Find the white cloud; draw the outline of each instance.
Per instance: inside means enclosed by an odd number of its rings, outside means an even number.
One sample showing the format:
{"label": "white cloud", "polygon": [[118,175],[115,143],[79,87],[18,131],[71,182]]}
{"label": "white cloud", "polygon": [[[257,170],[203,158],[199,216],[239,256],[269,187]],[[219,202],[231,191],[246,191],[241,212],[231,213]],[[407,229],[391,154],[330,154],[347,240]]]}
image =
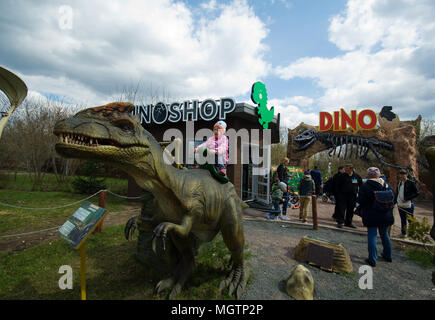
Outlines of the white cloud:
{"label": "white cloud", "polygon": [[403,118],[415,118],[419,113],[431,117],[435,103],[435,72],[431,66],[435,65],[435,19],[435,1],[389,0],[350,0],[344,12],[332,18],[329,29],[329,40],[346,52],[342,55],[333,58],[311,57],[302,58],[286,66],[280,66],[275,69],[276,74],[283,79],[290,79],[298,77],[314,79],[318,86],[324,89],[324,94],[313,102],[322,110],[338,110],[339,106],[349,109],[354,108],[371,107],[376,110],[385,105],[392,105],[394,110]]}
{"label": "white cloud", "polygon": [[[118,88],[141,81],[165,88],[172,96],[182,98],[197,98],[241,95],[249,91],[253,80],[266,75],[269,67],[263,58],[267,48],[263,43],[268,31],[265,26],[245,0],[235,0],[228,4],[217,4],[213,0],[203,4],[204,9],[189,7],[181,1],[160,0],[152,1],[90,1],[81,0],[70,3],[74,16],[71,30],[59,28],[59,7],[65,3],[60,1],[34,2],[16,1],[13,6],[0,2],[0,57],[5,66],[22,74],[23,80],[31,85],[30,90],[53,93],[60,96],[67,96],[92,104],[104,103],[113,96]],[[210,9],[214,10],[213,15],[209,14]]]}
{"label": "white cloud", "polygon": [[[305,97],[289,97],[291,98],[277,99],[272,99],[268,101],[268,107],[270,108],[273,106],[276,114],[280,113],[281,126],[293,129],[302,122],[312,125],[318,125],[318,114],[316,113],[309,112],[306,107],[309,105],[308,100],[305,100]],[[304,105],[295,105],[294,101],[300,102]]]}

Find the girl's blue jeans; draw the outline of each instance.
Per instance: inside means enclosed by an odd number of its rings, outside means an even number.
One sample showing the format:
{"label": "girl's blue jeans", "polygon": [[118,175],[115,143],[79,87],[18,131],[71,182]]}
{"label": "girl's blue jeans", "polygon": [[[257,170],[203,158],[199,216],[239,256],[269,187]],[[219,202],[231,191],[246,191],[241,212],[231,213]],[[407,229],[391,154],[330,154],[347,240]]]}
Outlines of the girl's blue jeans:
{"label": "girl's blue jeans", "polygon": [[388,232],[388,225],[383,227],[368,227],[368,244],[369,260],[376,263],[377,257],[377,233],[379,229],[379,233],[383,247],[383,256],[388,259],[392,259],[392,252],[390,238]]}

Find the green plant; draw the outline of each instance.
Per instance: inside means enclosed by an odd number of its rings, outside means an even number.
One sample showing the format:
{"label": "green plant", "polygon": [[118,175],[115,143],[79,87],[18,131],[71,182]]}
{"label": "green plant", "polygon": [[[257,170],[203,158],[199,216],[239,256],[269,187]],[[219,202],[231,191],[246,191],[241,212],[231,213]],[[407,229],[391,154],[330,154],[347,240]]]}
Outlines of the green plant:
{"label": "green plant", "polygon": [[103,165],[100,163],[92,161],[86,161],[80,169],[81,174],[85,177],[78,176],[72,181],[72,185],[75,191],[79,193],[85,194],[89,194],[94,193],[102,189],[106,189],[105,178],[99,177],[103,170]]}
{"label": "green plant", "polygon": [[427,217],[424,217],[422,222],[418,221],[415,217],[409,216],[408,215],[408,220],[409,218],[410,222],[407,229],[409,238],[423,243],[427,243],[431,241],[430,233],[431,227],[428,222],[428,221]]}

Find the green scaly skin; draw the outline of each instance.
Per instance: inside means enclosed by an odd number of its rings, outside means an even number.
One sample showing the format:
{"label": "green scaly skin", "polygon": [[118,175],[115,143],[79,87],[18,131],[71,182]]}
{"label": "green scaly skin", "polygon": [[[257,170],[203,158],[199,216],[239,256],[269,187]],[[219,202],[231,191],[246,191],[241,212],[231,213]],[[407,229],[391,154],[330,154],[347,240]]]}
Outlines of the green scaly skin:
{"label": "green scaly skin", "polygon": [[151,193],[154,198],[154,215],[151,220],[154,231],[153,250],[157,239],[161,239],[164,245],[166,237],[178,252],[179,260],[172,276],[159,282],[156,287],[157,292],[170,288],[169,299],[179,293],[194,268],[195,239],[205,242],[211,241],[220,231],[226,245],[230,251],[233,266],[227,279],[221,282],[220,289],[228,288],[230,296],[235,291],[237,299],[244,292],[248,278],[248,270],[245,266],[243,257],[244,245],[243,220],[242,219],[243,209],[247,207],[238,196],[232,183],[223,184],[217,181],[205,170],[180,170],[164,162],[162,147],[149,132],[142,128],[138,117],[131,116],[134,106],[129,103],[112,103],[104,106],[86,109],[71,117],[58,122],[53,131],[59,140],[55,147],[58,153],[65,157],[97,160],[117,166],[132,176],[140,187]]}

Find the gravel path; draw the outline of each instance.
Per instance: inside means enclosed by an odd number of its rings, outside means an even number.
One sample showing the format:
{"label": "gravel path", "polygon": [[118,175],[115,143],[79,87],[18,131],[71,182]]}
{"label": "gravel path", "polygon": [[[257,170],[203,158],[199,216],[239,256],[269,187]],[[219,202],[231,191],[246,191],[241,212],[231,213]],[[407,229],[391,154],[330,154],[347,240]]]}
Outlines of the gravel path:
{"label": "gravel path", "polygon": [[[300,263],[293,259],[294,248],[305,234],[321,239],[328,239],[342,243],[349,253],[353,264],[353,273],[342,275],[323,271],[316,267],[304,264],[311,271],[315,284],[315,299],[322,300],[403,299],[435,300],[435,291],[431,281],[433,269],[423,267],[408,258],[405,253],[398,248],[397,244],[393,243],[393,264],[378,259],[377,266],[373,270],[373,290],[362,290],[357,286],[361,276],[358,271],[368,254],[366,236],[352,233],[320,228],[316,231],[312,230],[312,226],[302,226],[281,222],[254,220],[244,220],[244,227],[245,238],[252,256],[249,261],[252,278],[251,282],[242,296],[242,299],[291,300],[284,290],[284,282],[288,277],[293,266]],[[382,246],[378,238],[378,253],[381,253]]]}

